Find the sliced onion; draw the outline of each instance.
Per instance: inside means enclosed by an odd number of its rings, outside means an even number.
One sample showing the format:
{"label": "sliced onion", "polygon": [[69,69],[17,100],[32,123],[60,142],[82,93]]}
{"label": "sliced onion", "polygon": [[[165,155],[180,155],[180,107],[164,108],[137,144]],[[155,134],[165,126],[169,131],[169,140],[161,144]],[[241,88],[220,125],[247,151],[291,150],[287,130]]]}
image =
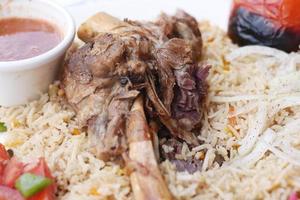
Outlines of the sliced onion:
{"label": "sliced onion", "polygon": [[291,157],[290,155],[283,152],[277,148],[273,146],[269,145],[268,148],[273,154],[279,158],[288,162],[295,165],[300,166],[300,160],[299,156],[298,158]]}
{"label": "sliced onion", "polygon": [[285,153],[291,157],[295,158],[299,158],[300,156],[300,150],[297,149],[293,147],[292,146],[290,143],[284,143],[282,144],[278,146],[277,146],[281,151]]}
{"label": "sliced onion", "polygon": [[210,99],[211,102],[222,103],[236,102],[241,101],[247,101],[254,100],[263,99],[267,96],[265,95],[238,95],[234,96],[212,96]]}
{"label": "sliced onion", "polygon": [[260,55],[274,57],[278,58],[281,61],[283,61],[287,59],[288,58],[288,54],[284,52],[283,51],[268,47],[254,45],[250,45],[250,46],[241,47],[237,49],[232,52],[227,56],[226,55],[226,60],[231,61],[245,57],[251,55]]}
{"label": "sliced onion", "polygon": [[298,93],[298,96],[291,96],[294,94],[290,94],[290,96],[283,97],[279,99],[275,100],[271,102],[270,111],[269,109],[268,116],[269,118],[273,118],[279,111],[288,107],[297,106],[299,106],[300,104],[300,97]]}
{"label": "sliced onion", "polygon": [[300,54],[298,53],[291,53],[287,59],[283,62],[282,63],[279,67],[278,69],[277,76],[285,75],[296,71],[297,64],[300,63]]}
{"label": "sliced onion", "polygon": [[272,144],[276,137],[276,133],[271,129],[267,129],[259,139],[254,148],[249,154],[241,158],[239,158],[235,160],[231,163],[232,166],[239,167],[250,167],[256,164],[265,154],[268,150],[269,145]]}
{"label": "sliced onion", "polygon": [[279,76],[273,79],[269,84],[270,92],[273,94],[287,93],[296,92],[300,92],[300,72],[298,71],[299,72],[295,72],[285,75]]}
{"label": "sliced onion", "polygon": [[239,155],[245,155],[249,153],[253,148],[259,136],[263,131],[266,126],[267,122],[267,103],[265,102],[261,102],[258,107],[258,109],[257,114],[255,118],[252,126],[250,126],[247,132],[247,134],[240,143],[241,145],[238,150]]}
{"label": "sliced onion", "polygon": [[294,120],[288,123],[284,126],[283,130],[282,130],[279,132],[278,133],[282,138],[287,137],[288,137],[294,134],[298,134],[300,131],[300,119],[295,119],[297,120]]}

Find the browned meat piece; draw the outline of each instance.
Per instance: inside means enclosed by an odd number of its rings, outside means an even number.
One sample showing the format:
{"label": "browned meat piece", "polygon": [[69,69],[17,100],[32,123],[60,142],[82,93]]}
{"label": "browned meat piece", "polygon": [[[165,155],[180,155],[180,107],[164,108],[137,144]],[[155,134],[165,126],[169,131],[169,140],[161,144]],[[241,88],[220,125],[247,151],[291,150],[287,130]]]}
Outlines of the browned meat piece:
{"label": "browned meat piece", "polygon": [[62,85],[65,90],[67,99],[77,113],[77,117],[81,126],[87,126],[91,144],[96,148],[100,158],[107,160],[119,155],[127,149],[128,142],[125,135],[125,125],[128,121],[127,117],[134,100],[140,93],[147,104],[147,111],[151,110],[152,114],[147,114],[154,122],[163,124],[162,128],[167,128],[170,134],[177,139],[183,140],[192,145],[200,144],[196,136],[199,131],[202,114],[202,106],[206,93],[206,85],[205,81],[209,68],[200,66],[198,62],[201,55],[202,43],[201,34],[195,19],[181,10],[173,17],[162,14],[157,22],[139,22],[126,20],[122,22],[106,14],[99,13],[82,25],[79,31],[79,36],[87,43],[70,56],[66,63]]}
{"label": "browned meat piece", "polygon": [[184,127],[185,130],[191,131],[192,129],[199,128],[200,123],[202,118],[202,114],[203,106],[206,94],[207,86],[205,80],[208,75],[209,67],[207,66],[204,68],[198,68],[194,65],[187,65],[181,69],[175,70],[176,84],[177,82],[175,93],[175,98],[172,105],[172,113],[174,118],[177,119],[181,127]]}
{"label": "browned meat piece", "polygon": [[170,113],[168,112],[163,104],[160,100],[155,90],[155,86],[151,78],[147,78],[149,83],[147,89],[147,93],[148,97],[152,103],[162,123],[169,129],[170,133],[174,135],[174,136],[186,141],[187,143],[197,145],[198,141],[194,134],[191,132],[181,128],[176,120],[172,118]]}
{"label": "browned meat piece", "polygon": [[121,154],[126,148],[126,141],[124,137],[124,126],[125,120],[133,101],[140,92],[133,87],[138,87],[139,84],[144,82],[143,78],[147,66],[145,57],[150,49],[146,39],[143,39],[138,35],[137,39],[133,36],[129,37],[112,34],[105,34],[99,36],[94,40],[86,44],[72,55],[66,63],[64,78],[62,84],[65,89],[68,102],[72,105],[77,112],[77,117],[81,126],[85,126],[88,122],[88,131],[93,146],[97,147],[97,151],[102,159],[106,160],[112,156]]}
{"label": "browned meat piece", "polygon": [[172,94],[176,96],[175,98],[172,98],[172,117],[177,120],[180,128],[186,131],[190,131],[197,127],[200,123],[202,116],[202,107],[206,94],[207,86],[205,81],[209,71],[209,67],[203,67],[199,66],[193,56],[193,51],[191,48],[190,41],[188,40],[174,38],[165,43],[163,47],[157,50],[157,54],[158,62],[160,66],[164,66],[170,68],[175,76],[176,85],[172,90]]}

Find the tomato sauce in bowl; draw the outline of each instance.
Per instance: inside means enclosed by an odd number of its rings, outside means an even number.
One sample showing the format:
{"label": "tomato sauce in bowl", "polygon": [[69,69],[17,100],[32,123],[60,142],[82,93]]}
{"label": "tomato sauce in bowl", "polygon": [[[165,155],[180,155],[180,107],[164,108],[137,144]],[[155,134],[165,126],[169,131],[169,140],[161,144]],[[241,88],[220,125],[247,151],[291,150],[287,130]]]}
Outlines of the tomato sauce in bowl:
{"label": "tomato sauce in bowl", "polygon": [[34,57],[42,54],[52,49],[57,45],[58,45],[63,38],[60,32],[56,26],[45,20],[38,19],[22,18],[18,18],[14,17],[12,18],[8,18],[0,19],[0,62],[7,61],[13,61],[25,59]]}
{"label": "tomato sauce in bowl", "polygon": [[[72,45],[76,31],[76,26],[72,17],[65,8],[51,1],[41,0],[20,0],[6,1],[0,0],[0,35],[2,43],[0,43],[0,91],[4,91],[5,95],[0,95],[0,106],[8,107],[25,104],[40,98],[40,94],[47,92],[50,84],[56,79],[62,65],[68,48]],[[19,38],[19,34],[24,34],[31,37],[23,37]],[[10,37],[16,39],[9,39]],[[27,40],[20,40],[24,38]]]}

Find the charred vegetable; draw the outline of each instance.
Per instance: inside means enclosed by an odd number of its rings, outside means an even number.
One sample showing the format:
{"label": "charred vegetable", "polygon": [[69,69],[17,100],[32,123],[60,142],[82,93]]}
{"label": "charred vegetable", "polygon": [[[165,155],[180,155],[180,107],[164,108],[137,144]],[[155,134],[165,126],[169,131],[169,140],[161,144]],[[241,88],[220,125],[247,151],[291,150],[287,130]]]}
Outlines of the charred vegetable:
{"label": "charred vegetable", "polygon": [[232,40],[240,45],[257,44],[277,48],[288,52],[292,51],[296,51],[299,49],[300,41],[300,14],[299,12],[300,2],[295,0],[280,0],[270,1],[258,0],[254,1],[250,0],[235,0],[229,22],[228,33]]}

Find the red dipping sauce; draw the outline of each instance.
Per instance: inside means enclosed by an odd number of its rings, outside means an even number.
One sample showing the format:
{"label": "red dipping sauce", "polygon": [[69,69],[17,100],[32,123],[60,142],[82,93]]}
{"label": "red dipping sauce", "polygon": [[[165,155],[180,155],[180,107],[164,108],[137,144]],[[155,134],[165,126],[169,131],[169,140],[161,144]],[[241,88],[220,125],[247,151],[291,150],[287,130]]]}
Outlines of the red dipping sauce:
{"label": "red dipping sauce", "polygon": [[16,18],[7,18],[3,19],[0,19],[0,61],[13,61],[25,59],[34,57],[44,53],[50,50],[56,46],[62,40],[62,36],[60,32],[56,26],[47,21],[38,19]]}

